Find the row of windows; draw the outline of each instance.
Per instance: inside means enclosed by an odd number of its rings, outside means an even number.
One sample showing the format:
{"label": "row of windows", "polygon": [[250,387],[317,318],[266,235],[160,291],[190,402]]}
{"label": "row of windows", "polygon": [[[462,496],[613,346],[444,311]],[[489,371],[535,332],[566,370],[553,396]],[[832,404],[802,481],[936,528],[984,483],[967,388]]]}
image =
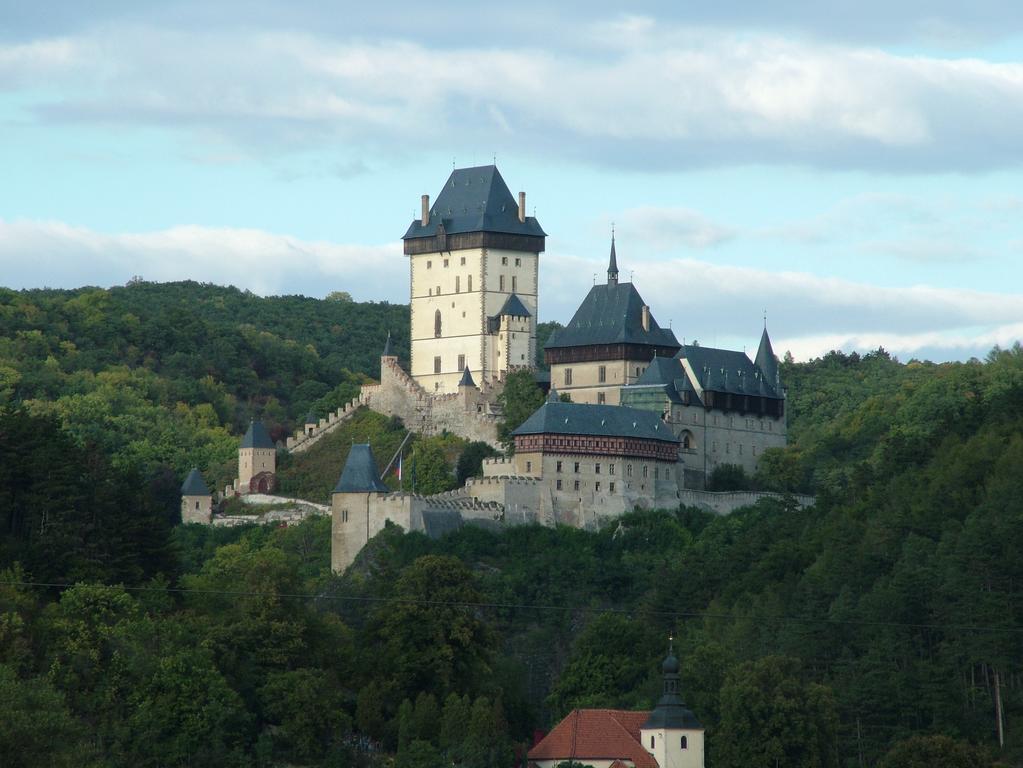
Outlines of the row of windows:
{"label": "row of windows", "polygon": [[[442,360],[441,356],[434,356],[434,373],[438,374],[442,373]],[[466,364],[466,359],[464,354],[459,354],[457,358],[457,371],[464,371]]]}
{"label": "row of windows", "polygon": [[[736,443],[737,455],[744,456],[744,445],[741,443]],[[724,454],[730,454],[732,443],[725,442],[724,445]],[[717,453],[719,449],[717,440],[712,443],[712,452]],[[755,444],[751,446],[751,455],[756,456],[757,454],[757,447]]]}
{"label": "row of windows", "polygon": [[[597,375],[598,383],[602,384],[607,382],[607,370],[605,365],[599,365],[597,371]],[[565,368],[563,371],[563,384],[569,386],[573,384],[573,368]],[[639,378],[645,368],[644,366],[635,366],[635,378]]]}
{"label": "row of windows", "polygon": [[[613,476],[616,474],[616,467],[615,463],[607,463],[607,474]],[[654,479],[661,479],[662,474],[660,466],[654,465],[653,472]],[[641,476],[645,479],[649,477],[649,465],[645,464],[641,468]],[[558,460],[556,463],[556,473],[563,473],[565,461]],[[599,475],[602,473],[602,464],[598,462],[593,464],[594,474]],[[625,473],[627,477],[633,477],[633,464],[627,463]],[[575,460],[572,464],[574,473],[579,473],[581,469],[581,462]],[[664,468],[663,475],[664,479],[669,479],[669,468]],[[527,462],[527,471],[531,470],[531,462]]]}
{"label": "row of windows", "polygon": [[[516,257],[514,260],[514,264],[516,267],[521,266],[521,258]],[[504,256],[502,258],[502,265],[507,266],[509,262],[508,257]],[[449,266],[449,258],[443,258],[443,267],[446,268]],[[460,258],[460,266],[466,266],[466,259],[464,256]],[[432,269],[432,260],[427,260],[426,265],[427,269]]]}
{"label": "row of windows", "polygon": [[[506,275],[499,275],[499,281],[498,292],[506,292]],[[436,288],[428,288],[428,296],[442,295],[441,285],[437,285]],[[455,282],[454,293],[461,293],[461,281],[460,276],[455,276]],[[468,275],[466,283],[466,292],[473,292],[472,275]],[[510,283],[511,287],[511,292],[517,292],[517,276],[512,275]]]}
{"label": "row of windows", "polygon": [[[602,491],[602,485],[601,481],[596,481],[594,484],[594,492],[598,493]],[[581,487],[581,481],[577,480],[573,480],[573,491],[580,491]],[[614,493],[616,489],[616,483],[612,481],[608,483],[608,493]],[[563,482],[560,478],[556,480],[556,490],[563,490]]]}

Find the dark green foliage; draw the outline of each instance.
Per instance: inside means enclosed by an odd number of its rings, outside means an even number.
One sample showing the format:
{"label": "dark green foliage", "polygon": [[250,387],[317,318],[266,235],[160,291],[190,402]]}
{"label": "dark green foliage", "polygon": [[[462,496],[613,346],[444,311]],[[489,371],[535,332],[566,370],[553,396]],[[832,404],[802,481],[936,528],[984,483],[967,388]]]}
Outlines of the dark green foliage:
{"label": "dark green foliage", "polygon": [[752,479],[748,477],[743,467],[736,464],[719,464],[712,472],[707,482],[707,490],[714,491],[741,491],[752,490],[753,486]]}
{"label": "dark green foliage", "polygon": [[497,451],[486,442],[474,441],[466,445],[459,457],[456,465],[455,476],[456,487],[461,487],[469,477],[482,476],[482,465],[483,459],[492,457],[497,455]]}
{"label": "dark green foliage", "polygon": [[878,768],[990,768],[994,763],[985,751],[974,746],[942,735],[921,735],[912,737],[894,745],[878,764]]}
{"label": "dark green foliage", "polygon": [[532,371],[520,370],[507,375],[504,389],[498,397],[503,413],[503,419],[498,428],[498,438],[508,447],[514,442],[510,434],[544,403],[544,394],[536,383]]}
{"label": "dark green foliage", "polygon": [[536,344],[537,356],[536,363],[539,368],[546,370],[547,368],[544,357],[544,346],[551,335],[554,331],[564,327],[562,324],[555,321],[550,321],[546,322],[541,322],[537,324],[536,335],[537,333]]}

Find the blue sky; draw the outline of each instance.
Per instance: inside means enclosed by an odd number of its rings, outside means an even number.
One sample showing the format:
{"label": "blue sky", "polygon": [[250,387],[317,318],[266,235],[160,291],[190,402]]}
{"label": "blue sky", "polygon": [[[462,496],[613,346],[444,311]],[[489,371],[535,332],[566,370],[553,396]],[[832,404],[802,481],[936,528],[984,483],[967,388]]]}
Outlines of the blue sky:
{"label": "blue sky", "polygon": [[0,284],[12,287],[118,285],[137,274],[151,280],[189,279],[232,284],[264,294],[350,292],[359,300],[407,301],[407,274],[399,242],[424,192],[436,196],[451,167],[496,162],[514,193],[521,189],[550,237],[541,270],[540,318],[565,321],[605,266],[611,222],[616,226],[620,267],[679,338],[738,348],[755,346],[765,310],[776,347],[806,359],[833,348],[868,350],[882,345],[903,359],[964,359],[1023,338],[1023,15],[1009,2],[793,3],[673,3],[355,4],[259,2],[0,2]]}

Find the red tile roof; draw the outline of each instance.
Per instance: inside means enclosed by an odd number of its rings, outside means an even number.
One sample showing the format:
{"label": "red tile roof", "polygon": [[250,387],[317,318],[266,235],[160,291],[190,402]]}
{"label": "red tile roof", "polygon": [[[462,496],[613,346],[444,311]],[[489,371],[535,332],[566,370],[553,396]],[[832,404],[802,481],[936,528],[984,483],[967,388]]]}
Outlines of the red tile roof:
{"label": "red tile roof", "polygon": [[528,752],[529,760],[567,760],[604,759],[629,761],[638,768],[659,768],[656,760],[645,750],[640,742],[640,729],[651,713],[603,709],[573,710],[539,743]]}

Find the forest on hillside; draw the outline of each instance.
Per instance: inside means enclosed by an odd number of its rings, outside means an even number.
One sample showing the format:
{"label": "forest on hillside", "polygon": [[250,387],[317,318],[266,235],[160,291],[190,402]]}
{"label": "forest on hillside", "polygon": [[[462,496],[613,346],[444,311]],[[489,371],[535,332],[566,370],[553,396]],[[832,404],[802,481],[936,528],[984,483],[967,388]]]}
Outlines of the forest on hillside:
{"label": "forest on hillside", "polygon": [[[289,298],[265,299],[213,286],[139,284],[108,290],[0,292],[0,766],[155,766],[509,766],[535,735],[577,706],[651,707],[659,692],[658,669],[671,631],[683,666],[682,693],[707,728],[709,768],[793,766],[829,768],[1023,765],[1023,349],[995,350],[983,361],[941,364],[897,361],[880,350],[868,355],[833,353],[807,363],[785,362],[791,445],[767,455],[751,485],[817,493],[816,508],[768,500],[721,519],[690,509],[637,512],[598,532],[526,527],[496,533],[469,526],[437,541],[389,527],[342,577],[329,572],[329,520],[315,519],[287,528],[250,526],[228,529],[178,525],[178,488],[184,466],[230,461],[247,416],[277,407],[281,428],[339,388],[372,374],[388,325],[407,351],[407,307]],[[318,494],[326,469],[314,462],[282,466],[283,484]],[[470,446],[438,440],[430,449],[453,483],[457,459]],[[363,414],[354,428],[400,441],[401,427]],[[361,342],[331,344],[334,324]],[[302,401],[293,392],[310,380],[323,386]]]}

